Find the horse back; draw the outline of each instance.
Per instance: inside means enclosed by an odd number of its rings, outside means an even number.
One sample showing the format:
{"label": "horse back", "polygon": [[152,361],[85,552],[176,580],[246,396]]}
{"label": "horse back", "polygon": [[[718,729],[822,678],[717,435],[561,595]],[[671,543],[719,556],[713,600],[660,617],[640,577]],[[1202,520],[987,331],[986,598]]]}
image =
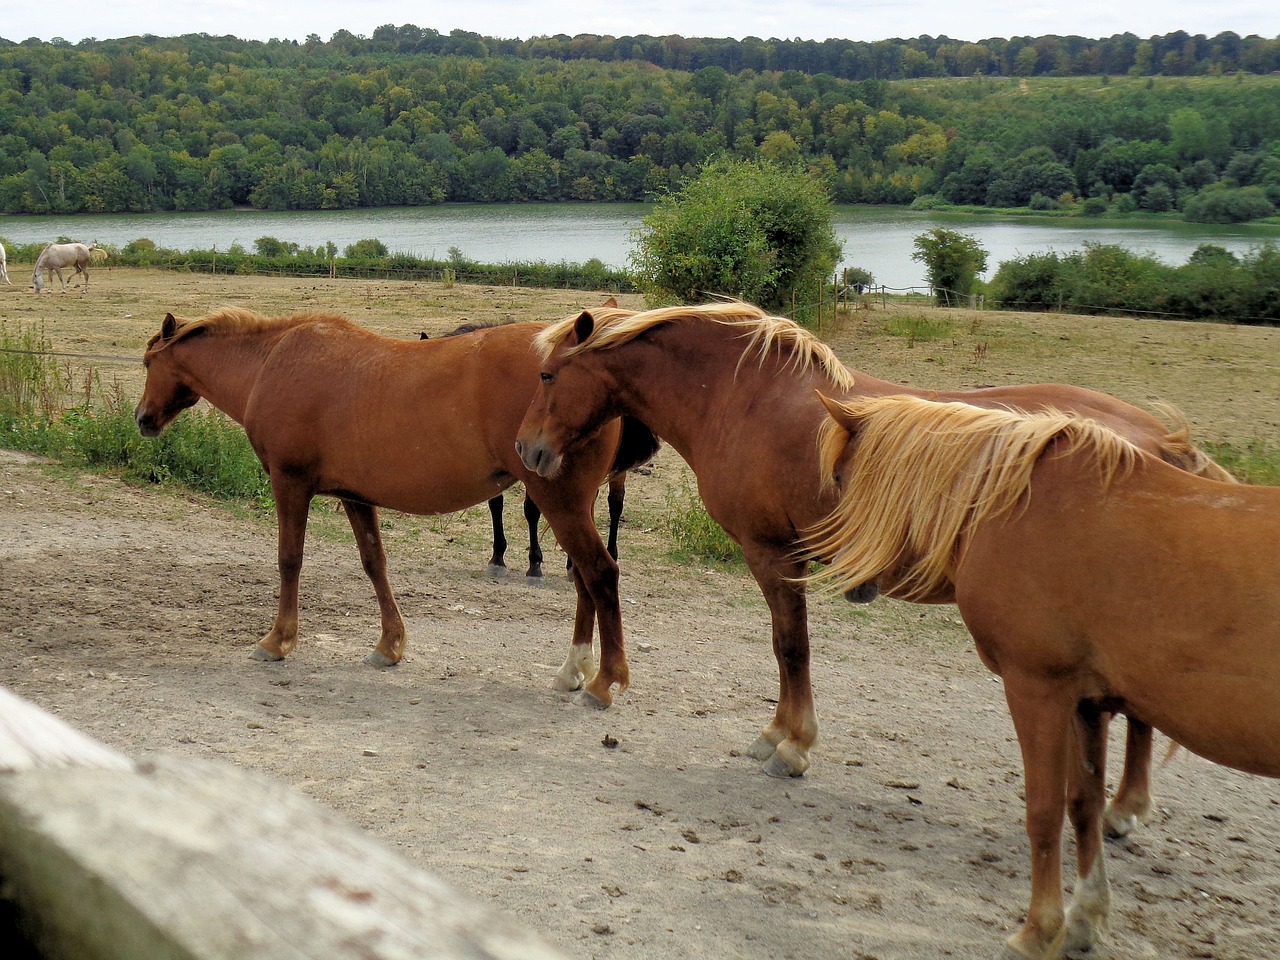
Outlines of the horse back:
{"label": "horse back", "polygon": [[[379,505],[418,514],[450,512],[490,498],[527,474],[515,450],[515,437],[538,382],[539,362],[530,345],[541,324],[510,324],[445,338],[407,341],[383,337],[346,322],[326,319],[293,327],[280,336],[259,373],[245,418],[245,429],[264,459],[280,463],[282,468],[312,476],[312,485],[320,492],[342,492]],[[588,454],[592,493],[605,478],[614,448]]]}
{"label": "horse back", "polygon": [[1239,769],[1280,777],[1280,586],[1273,577],[1280,551],[1280,488],[1253,488],[1194,477],[1149,456],[1104,491],[1087,453],[1063,456],[1047,455],[1034,470],[1029,497],[1020,508],[974,531],[962,545],[955,571],[956,601],[986,663],[1001,674],[1011,670],[1065,685],[1076,698],[1109,704],[1146,721],[1195,752]]}

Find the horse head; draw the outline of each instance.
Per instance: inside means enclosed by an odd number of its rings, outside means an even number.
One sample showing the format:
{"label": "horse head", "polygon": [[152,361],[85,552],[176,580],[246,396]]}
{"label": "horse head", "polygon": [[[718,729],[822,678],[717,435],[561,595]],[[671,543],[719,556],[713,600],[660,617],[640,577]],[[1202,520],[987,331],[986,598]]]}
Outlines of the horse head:
{"label": "horse head", "polygon": [[575,349],[588,341],[595,327],[595,320],[590,311],[583,310],[577,317],[571,317],[547,329],[535,343],[545,353],[538,386],[517,436],[516,449],[526,467],[545,477],[554,476],[561,467],[565,453],[578,439],[591,436],[600,425],[618,415],[612,404],[613,391],[608,377],[599,372],[589,353],[580,357]]}
{"label": "horse head", "polygon": [[173,352],[169,349],[176,340],[181,339],[186,323],[169,313],[165,316],[160,332],[148,342],[143,359],[146,370],[146,380],[142,397],[135,409],[135,421],[143,436],[155,437],[184,410],[194,405],[201,397],[186,381],[185,374],[175,361]]}

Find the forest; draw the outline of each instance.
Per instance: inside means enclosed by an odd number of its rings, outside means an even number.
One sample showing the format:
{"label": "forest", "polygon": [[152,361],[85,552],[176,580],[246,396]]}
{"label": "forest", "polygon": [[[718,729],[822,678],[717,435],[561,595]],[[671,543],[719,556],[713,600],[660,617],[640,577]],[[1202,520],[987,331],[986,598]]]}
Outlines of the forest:
{"label": "forest", "polygon": [[327,40],[257,42],[205,35],[49,42],[0,40],[0,212],[22,213],[193,211],[245,206],[267,209],[325,209],[469,202],[648,200],[677,188],[713,157],[761,158],[804,167],[820,177],[836,202],[1025,209],[1065,215],[1146,214],[1222,223],[1275,217],[1280,198],[1280,38],[1190,35],[990,39],[974,43],[927,37],[879,42],[566,36],[514,40],[388,24],[367,38],[340,31]]}

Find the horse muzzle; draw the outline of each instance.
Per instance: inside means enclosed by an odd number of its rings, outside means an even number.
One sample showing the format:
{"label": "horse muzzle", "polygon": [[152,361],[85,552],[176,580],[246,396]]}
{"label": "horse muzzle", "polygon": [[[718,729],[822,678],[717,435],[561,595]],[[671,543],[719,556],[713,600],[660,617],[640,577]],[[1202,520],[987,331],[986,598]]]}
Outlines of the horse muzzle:
{"label": "horse muzzle", "polygon": [[843,598],[852,603],[863,604],[870,603],[878,597],[879,593],[878,585],[874,582],[868,582],[844,591]]}
{"label": "horse muzzle", "polygon": [[163,431],[163,426],[157,423],[155,416],[145,411],[139,406],[135,411],[135,422],[142,436],[150,438],[158,436]]}
{"label": "horse muzzle", "polygon": [[515,444],[516,450],[526,468],[545,478],[553,476],[561,466],[562,458],[554,453],[544,441],[540,440],[527,442],[521,439],[517,439]]}

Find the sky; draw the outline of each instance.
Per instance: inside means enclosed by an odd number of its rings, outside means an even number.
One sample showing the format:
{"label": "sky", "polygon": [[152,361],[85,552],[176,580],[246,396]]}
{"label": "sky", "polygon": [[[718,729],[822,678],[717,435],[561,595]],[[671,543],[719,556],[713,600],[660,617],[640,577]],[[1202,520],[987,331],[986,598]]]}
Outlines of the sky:
{"label": "sky", "polygon": [[39,2],[7,3],[0,21],[0,37],[14,41],[61,38],[74,43],[86,38],[108,39],[146,34],[173,36],[189,33],[228,34],[244,39],[304,39],[312,33],[327,41],[338,30],[368,36],[381,24],[412,24],[446,33],[458,28],[491,37],[524,39],[552,34],[651,35],[679,34],[686,37],[875,40],[926,35],[973,41],[996,37],[1070,35],[1099,38],[1130,32],[1144,38],[1181,30],[1211,37],[1223,31],[1280,38],[1280,4],[1275,0],[1077,0],[1025,0],[1017,4],[994,0],[752,0],[727,4],[721,0],[458,0],[315,0],[266,2],[259,0],[88,0],[52,13]]}

